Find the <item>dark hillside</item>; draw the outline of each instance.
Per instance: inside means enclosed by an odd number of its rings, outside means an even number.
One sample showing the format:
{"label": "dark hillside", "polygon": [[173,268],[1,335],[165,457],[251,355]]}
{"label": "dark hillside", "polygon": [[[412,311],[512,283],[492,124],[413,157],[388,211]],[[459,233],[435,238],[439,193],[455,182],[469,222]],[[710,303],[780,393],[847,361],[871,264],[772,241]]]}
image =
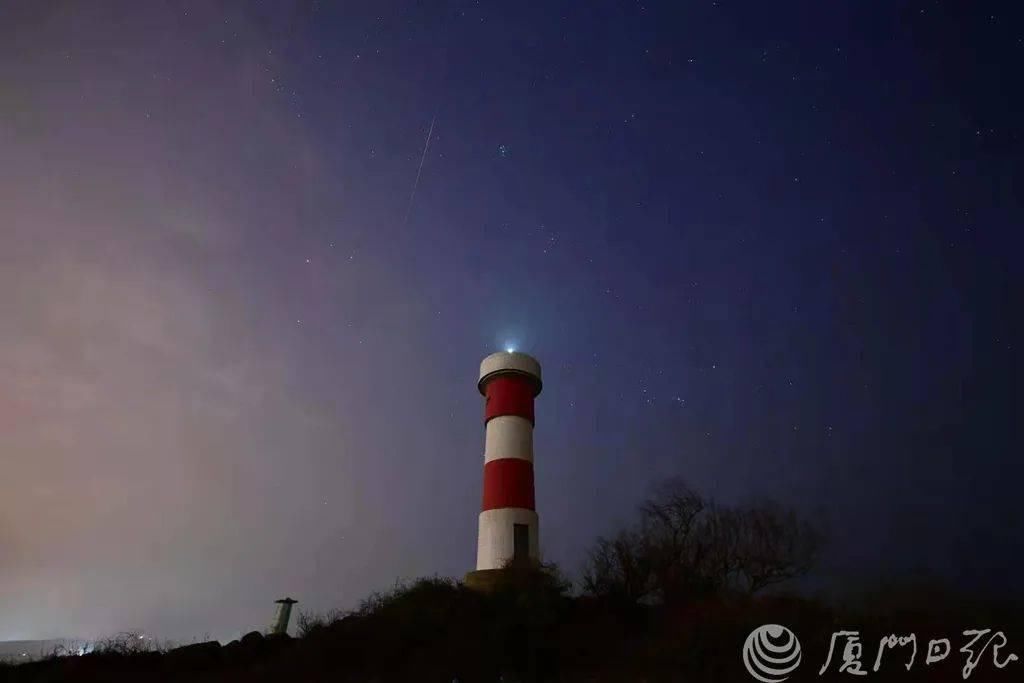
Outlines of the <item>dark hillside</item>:
{"label": "dark hillside", "polygon": [[[59,658],[0,669],[0,681],[22,682],[77,681],[435,681],[439,683],[511,681],[751,681],[740,656],[749,631],[765,623],[787,625],[802,640],[802,663],[789,680],[844,680],[847,674],[838,674],[842,645],[838,644],[828,671],[819,677],[833,631],[860,630],[862,667],[874,681],[963,681],[965,628],[1003,630],[1009,644],[993,653],[998,638],[986,647],[968,681],[1018,681],[1024,666],[1019,660],[1006,663],[1009,653],[1024,653],[1024,622],[1020,608],[982,606],[946,598],[926,605],[916,601],[867,604],[841,611],[798,597],[718,597],[672,608],[615,604],[599,598],[567,596],[560,581],[547,577],[487,596],[445,579],[424,579],[386,594],[373,596],[359,609],[327,623],[305,619],[301,638],[275,638],[252,634],[232,644],[201,643],[162,653],[102,650],[84,656]],[[885,652],[877,673],[873,669],[881,637],[916,633],[918,649],[911,670],[905,668],[910,646]],[[935,664],[924,664],[928,639],[950,638],[950,656]],[[976,644],[979,652],[992,632]]]}

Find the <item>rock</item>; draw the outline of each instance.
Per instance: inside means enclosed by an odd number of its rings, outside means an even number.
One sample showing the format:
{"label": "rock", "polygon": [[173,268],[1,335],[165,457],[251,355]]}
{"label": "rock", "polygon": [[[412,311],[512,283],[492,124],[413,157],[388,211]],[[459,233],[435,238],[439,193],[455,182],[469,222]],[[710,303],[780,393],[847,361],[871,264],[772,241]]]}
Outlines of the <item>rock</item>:
{"label": "rock", "polygon": [[270,643],[280,643],[289,642],[293,639],[289,634],[285,633],[281,633],[279,634],[270,634],[264,637],[264,641],[269,644]]}
{"label": "rock", "polygon": [[205,668],[215,664],[221,659],[221,647],[218,641],[208,641],[179,647],[169,651],[164,656],[165,664],[176,669],[188,669]]}
{"label": "rock", "polygon": [[261,645],[264,639],[263,634],[258,631],[252,631],[241,637],[240,644],[246,648]]}
{"label": "rock", "polygon": [[265,640],[269,641],[278,640],[291,640],[292,638],[289,634],[285,633],[272,633],[264,636]]}
{"label": "rock", "polygon": [[222,657],[229,662],[233,662],[243,657],[245,652],[247,651],[242,645],[240,641],[236,639],[231,641],[222,647]]}
{"label": "rock", "polygon": [[264,639],[264,649],[268,652],[277,652],[289,646],[294,640],[286,633],[281,634],[275,634],[267,635]]}

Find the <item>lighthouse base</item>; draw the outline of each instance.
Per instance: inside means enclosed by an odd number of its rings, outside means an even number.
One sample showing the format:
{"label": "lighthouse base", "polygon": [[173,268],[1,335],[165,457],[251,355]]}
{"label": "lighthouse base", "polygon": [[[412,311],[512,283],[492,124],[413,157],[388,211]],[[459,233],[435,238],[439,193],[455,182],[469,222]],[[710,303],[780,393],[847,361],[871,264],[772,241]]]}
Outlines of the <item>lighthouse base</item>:
{"label": "lighthouse base", "polygon": [[471,571],[466,574],[463,581],[464,585],[472,590],[488,593],[509,589],[515,590],[537,584],[543,572],[539,564],[532,563],[496,569],[488,569]]}

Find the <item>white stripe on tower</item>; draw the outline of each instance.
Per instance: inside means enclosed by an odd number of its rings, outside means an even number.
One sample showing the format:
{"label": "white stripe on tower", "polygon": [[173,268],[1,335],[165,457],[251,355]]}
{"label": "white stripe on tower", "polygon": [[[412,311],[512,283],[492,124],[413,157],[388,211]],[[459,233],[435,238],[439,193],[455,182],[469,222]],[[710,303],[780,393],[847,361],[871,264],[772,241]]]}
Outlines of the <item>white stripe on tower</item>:
{"label": "white stripe on tower", "polygon": [[518,458],[533,462],[533,424],[527,419],[517,415],[504,415],[491,418],[487,423],[485,430],[485,463],[502,458]]}

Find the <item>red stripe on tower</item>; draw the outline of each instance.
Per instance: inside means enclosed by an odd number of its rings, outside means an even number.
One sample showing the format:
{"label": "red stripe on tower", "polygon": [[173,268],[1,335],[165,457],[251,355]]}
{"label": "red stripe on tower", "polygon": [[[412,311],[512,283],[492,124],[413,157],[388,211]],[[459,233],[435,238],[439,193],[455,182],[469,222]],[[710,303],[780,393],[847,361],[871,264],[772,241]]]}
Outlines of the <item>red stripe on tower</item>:
{"label": "red stripe on tower", "polygon": [[530,510],[535,510],[533,466],[530,461],[516,458],[502,458],[485,463],[484,472],[484,483],[482,511],[500,508],[520,508]]}
{"label": "red stripe on tower", "polygon": [[489,380],[485,387],[485,423],[494,417],[503,416],[518,416],[528,420],[534,425],[534,385],[531,379],[526,376],[510,374],[496,376]]}
{"label": "red stripe on tower", "polygon": [[482,511],[479,518],[477,570],[502,568],[510,561],[520,564],[536,565],[539,561],[539,520],[535,509],[533,456],[534,400],[542,388],[540,365],[534,358],[522,353],[505,352],[489,355],[481,364],[478,388],[486,398],[485,408],[486,440]]}

